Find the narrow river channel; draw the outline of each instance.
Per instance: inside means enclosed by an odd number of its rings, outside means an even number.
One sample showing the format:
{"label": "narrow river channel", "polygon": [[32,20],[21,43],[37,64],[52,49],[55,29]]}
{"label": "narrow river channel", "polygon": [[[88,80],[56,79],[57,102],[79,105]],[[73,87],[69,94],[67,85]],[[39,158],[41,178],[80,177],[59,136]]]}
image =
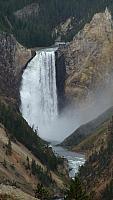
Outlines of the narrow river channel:
{"label": "narrow river channel", "polygon": [[85,156],[82,154],[77,153],[69,151],[68,150],[63,148],[59,146],[56,146],[52,145],[53,151],[54,149],[55,154],[65,158],[68,160],[69,170],[69,176],[72,178],[74,178],[76,173],[78,172],[80,166],[84,165],[85,161]]}

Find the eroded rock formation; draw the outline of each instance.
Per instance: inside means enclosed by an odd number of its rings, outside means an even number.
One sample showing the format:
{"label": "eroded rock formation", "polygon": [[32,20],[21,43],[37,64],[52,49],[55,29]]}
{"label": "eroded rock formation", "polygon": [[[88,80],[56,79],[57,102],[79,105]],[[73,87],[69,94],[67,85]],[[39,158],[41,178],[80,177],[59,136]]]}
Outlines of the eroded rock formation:
{"label": "eroded rock formation", "polygon": [[16,40],[13,35],[12,35],[5,33],[0,33],[0,96],[4,96],[10,98],[18,99],[19,92],[19,88],[21,76],[22,71],[26,64],[31,58],[31,50],[29,50],[20,45]]}
{"label": "eroded rock formation", "polygon": [[92,90],[93,94],[98,89],[96,88],[101,88],[105,87],[106,84],[111,78],[112,73],[113,69],[113,31],[112,26],[113,24],[111,15],[108,10],[107,8],[105,12],[106,13],[101,13],[95,14],[91,22],[90,23],[85,25],[84,29],[79,32],[74,38],[73,41],[66,45],[66,47],[62,47],[60,51],[64,53],[67,74],[66,85],[65,91],[67,96],[75,101],[81,100],[86,98]]}

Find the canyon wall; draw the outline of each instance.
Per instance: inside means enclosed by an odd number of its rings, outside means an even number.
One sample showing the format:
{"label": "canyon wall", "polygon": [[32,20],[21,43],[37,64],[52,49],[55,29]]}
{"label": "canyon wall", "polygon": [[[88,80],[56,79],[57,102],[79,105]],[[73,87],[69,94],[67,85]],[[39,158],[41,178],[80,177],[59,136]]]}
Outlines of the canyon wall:
{"label": "canyon wall", "polygon": [[59,106],[59,111],[62,110],[62,109],[65,105],[66,101],[65,92],[65,88],[66,74],[66,70],[65,61],[64,54],[58,50],[56,52],[56,77],[57,91]]}
{"label": "canyon wall", "polygon": [[[107,84],[112,80],[113,62],[113,55],[112,57],[113,49],[113,24],[111,15],[107,9],[104,13],[95,14],[91,22],[85,25],[84,29],[79,32],[73,39],[71,42],[59,47],[56,53],[56,57],[57,87],[58,90],[59,104],[61,108],[64,104],[64,100],[65,98],[72,102],[82,102],[86,99],[91,99],[99,91],[106,87],[106,82]],[[0,92],[0,96],[2,96],[19,99],[19,91],[21,76],[23,70],[27,62],[31,59],[32,55],[31,50],[27,49],[19,44],[14,37],[15,36],[5,33],[0,33],[0,73],[0,86],[1,84]]]}
{"label": "canyon wall", "polygon": [[79,32],[73,39],[70,43],[66,44],[66,46],[61,47],[59,51],[64,54],[66,69],[66,75],[67,73],[65,88],[65,92],[67,97],[75,102],[80,102],[85,100],[83,99],[91,99],[90,97],[95,95],[104,88],[105,88],[107,83],[108,85],[112,78],[113,64],[113,23],[111,15],[108,10],[108,9],[103,13],[101,13],[95,14],[91,22],[90,23],[85,25],[84,29]]}
{"label": "canyon wall", "polygon": [[0,96],[3,97],[13,99],[13,98],[19,100],[19,91],[21,75],[24,68],[26,64],[31,58],[31,50],[29,50],[19,44],[16,40],[13,35],[5,33],[0,33]]}

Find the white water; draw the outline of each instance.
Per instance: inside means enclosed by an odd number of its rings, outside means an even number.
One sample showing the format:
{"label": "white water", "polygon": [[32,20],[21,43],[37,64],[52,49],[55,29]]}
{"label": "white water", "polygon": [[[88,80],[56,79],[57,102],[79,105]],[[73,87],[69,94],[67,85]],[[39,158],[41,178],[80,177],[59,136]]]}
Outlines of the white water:
{"label": "white water", "polygon": [[[99,116],[101,114],[111,106],[113,105],[113,94],[112,90],[113,86],[113,83],[107,85],[104,91],[101,90],[91,102],[88,101],[86,104],[80,105],[80,107],[66,106],[62,113],[58,114],[57,90],[56,85],[56,81],[55,58],[55,52],[57,48],[50,48],[48,49],[44,49],[37,52],[35,57],[31,61],[28,65],[23,74],[21,88],[20,92],[21,102],[21,111],[23,116],[31,127],[38,131],[39,136],[47,140],[56,140],[61,141],[65,139],[69,135],[74,132],[77,128]],[[91,92],[91,96],[93,96],[92,94]]]}
{"label": "white water", "polygon": [[79,170],[79,167],[83,165],[84,165],[85,161],[85,155],[69,151],[59,146],[56,146],[52,145],[52,147],[54,151],[56,154],[57,155],[58,155],[67,159],[68,160],[69,170],[69,176],[72,178],[76,177],[75,176],[75,174],[77,174]]}
{"label": "white water", "polygon": [[56,83],[56,77],[55,56],[55,50],[57,49],[50,48],[48,49],[44,49],[36,52],[36,55],[31,61],[28,65],[23,74],[22,79],[22,83],[20,92],[21,102],[21,111],[28,124],[36,130],[39,130],[40,136],[46,138],[46,131],[50,125],[51,122],[54,121],[58,114],[57,92]]}

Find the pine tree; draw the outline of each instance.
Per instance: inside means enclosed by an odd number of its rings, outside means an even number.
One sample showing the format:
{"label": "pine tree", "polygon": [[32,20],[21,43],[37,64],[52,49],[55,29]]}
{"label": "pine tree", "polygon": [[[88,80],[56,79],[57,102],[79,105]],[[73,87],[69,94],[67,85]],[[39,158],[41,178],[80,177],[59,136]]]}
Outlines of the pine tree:
{"label": "pine tree", "polygon": [[26,168],[29,169],[30,169],[29,157],[27,155],[27,164]]}
{"label": "pine tree", "polygon": [[37,171],[37,168],[35,160],[32,160],[31,166],[32,174],[35,175],[36,175]]}
{"label": "pine tree", "polygon": [[36,189],[35,192],[35,197],[40,199],[43,200],[50,200],[50,196],[49,193],[45,187],[44,188],[42,184],[38,184]]}
{"label": "pine tree", "polygon": [[113,179],[112,179],[109,184],[106,185],[106,188],[102,195],[102,199],[105,200],[112,200],[113,198]]}
{"label": "pine tree", "polygon": [[12,148],[11,139],[9,138],[7,146],[6,154],[10,156],[12,155]]}
{"label": "pine tree", "polygon": [[71,180],[70,186],[68,191],[66,193],[65,200],[90,200],[88,196],[86,194],[82,187],[81,183],[78,177],[74,177],[76,178],[73,180]]}
{"label": "pine tree", "polygon": [[7,164],[5,159],[4,158],[3,165],[6,169],[7,168]]}

